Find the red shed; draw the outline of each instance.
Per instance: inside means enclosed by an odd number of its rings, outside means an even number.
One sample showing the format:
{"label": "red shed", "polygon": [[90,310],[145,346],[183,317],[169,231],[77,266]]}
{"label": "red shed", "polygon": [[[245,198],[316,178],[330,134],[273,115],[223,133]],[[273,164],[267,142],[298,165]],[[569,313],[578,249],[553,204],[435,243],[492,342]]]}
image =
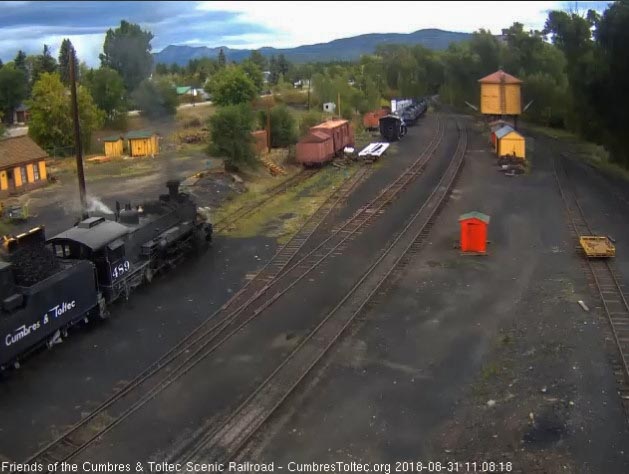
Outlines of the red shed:
{"label": "red shed", "polygon": [[334,153],[341,153],[346,146],[354,145],[354,134],[350,123],[346,120],[331,120],[315,126],[310,129],[311,132],[317,131],[332,137],[333,141]]}
{"label": "red shed", "polygon": [[370,130],[379,128],[379,119],[384,116],[388,115],[388,111],[382,108],[376,111],[368,112],[363,116],[363,124],[364,128]]}
{"label": "red shed", "polygon": [[487,230],[490,219],[489,215],[474,211],[459,216],[460,230],[460,247],[462,252],[485,254],[487,241]]}
{"label": "red shed", "polygon": [[332,137],[320,131],[313,130],[299,141],[296,146],[296,157],[297,161],[305,165],[321,164],[331,160],[334,156],[334,149]]}

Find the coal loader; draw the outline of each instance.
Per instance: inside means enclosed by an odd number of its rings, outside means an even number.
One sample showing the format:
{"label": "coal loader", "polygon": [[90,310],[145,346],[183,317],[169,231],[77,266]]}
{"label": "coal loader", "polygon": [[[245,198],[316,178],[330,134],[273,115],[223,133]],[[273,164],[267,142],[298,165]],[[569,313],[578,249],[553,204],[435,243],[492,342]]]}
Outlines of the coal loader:
{"label": "coal loader", "polygon": [[110,217],[90,216],[69,229],[46,241],[43,227],[38,227],[15,237],[4,237],[0,265],[0,289],[2,301],[0,321],[0,368],[19,365],[20,358],[30,351],[45,344],[51,346],[67,333],[69,326],[93,316],[104,318],[108,315],[108,305],[122,297],[128,298],[133,289],[144,283],[150,283],[156,275],[173,267],[192,252],[202,250],[212,238],[212,227],[205,209],[199,208],[187,194],[179,192],[179,181],[168,181],[168,194],[160,195],[158,200],[146,202],[136,207],[127,204]]}

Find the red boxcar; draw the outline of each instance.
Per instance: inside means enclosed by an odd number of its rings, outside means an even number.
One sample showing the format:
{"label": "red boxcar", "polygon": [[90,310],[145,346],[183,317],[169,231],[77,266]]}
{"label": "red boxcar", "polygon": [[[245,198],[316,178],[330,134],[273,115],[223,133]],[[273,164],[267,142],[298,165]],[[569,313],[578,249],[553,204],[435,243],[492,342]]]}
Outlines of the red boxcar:
{"label": "red boxcar", "polygon": [[346,120],[331,120],[315,126],[310,129],[311,132],[318,131],[332,137],[334,148],[334,153],[341,153],[345,147],[354,145],[354,133],[351,124]]}
{"label": "red boxcar", "polygon": [[296,145],[296,160],[306,166],[310,166],[324,163],[332,159],[335,155],[333,141],[332,137],[319,131],[311,131],[308,135],[302,138]]}

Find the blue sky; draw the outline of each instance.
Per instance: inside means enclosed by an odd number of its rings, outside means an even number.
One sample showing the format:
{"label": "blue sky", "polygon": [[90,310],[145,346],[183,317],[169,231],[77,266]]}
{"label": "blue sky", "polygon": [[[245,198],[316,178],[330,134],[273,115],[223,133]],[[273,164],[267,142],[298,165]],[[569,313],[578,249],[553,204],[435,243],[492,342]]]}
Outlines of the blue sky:
{"label": "blue sky", "polygon": [[405,33],[424,28],[439,28],[448,30],[470,32],[480,28],[490,29],[495,34],[515,21],[523,22],[527,28],[542,28],[548,10],[574,8],[584,12],[587,8],[602,9],[607,2],[386,2],[387,15],[382,14],[383,2],[259,2],[222,1],[212,2],[46,2],[9,1],[0,3],[0,59],[6,62],[14,57],[19,48],[30,54],[39,53],[45,43],[50,45],[55,56],[62,38],[69,37],[75,46],[80,58],[93,66],[97,66],[106,30],[117,26],[122,19],[137,23],[154,33],[153,51],[158,51],[170,44],[180,44],[253,48],[264,46],[289,47],[328,41],[338,38],[376,32],[396,32]]}

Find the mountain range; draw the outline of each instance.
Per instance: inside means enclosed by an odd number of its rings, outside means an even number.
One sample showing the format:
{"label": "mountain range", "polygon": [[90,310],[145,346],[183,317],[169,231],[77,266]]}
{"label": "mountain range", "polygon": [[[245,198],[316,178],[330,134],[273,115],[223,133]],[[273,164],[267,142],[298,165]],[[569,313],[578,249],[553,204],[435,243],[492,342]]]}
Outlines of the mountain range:
{"label": "mountain range", "polygon": [[[334,40],[329,42],[283,49],[268,47],[258,49],[262,55],[267,56],[283,54],[288,61],[296,63],[341,60],[357,60],[361,55],[373,53],[377,45],[384,44],[418,44],[434,50],[442,50],[447,48],[450,43],[464,41],[470,38],[470,33],[453,32],[436,29],[422,29],[409,34],[397,33],[381,33],[367,34]],[[252,50],[248,49],[233,49],[225,47],[209,47],[203,46],[197,47],[182,45],[169,45],[161,51],[154,54],[155,63],[186,65],[191,60],[205,57],[216,58],[222,48],[229,61],[239,62],[249,56]]]}

